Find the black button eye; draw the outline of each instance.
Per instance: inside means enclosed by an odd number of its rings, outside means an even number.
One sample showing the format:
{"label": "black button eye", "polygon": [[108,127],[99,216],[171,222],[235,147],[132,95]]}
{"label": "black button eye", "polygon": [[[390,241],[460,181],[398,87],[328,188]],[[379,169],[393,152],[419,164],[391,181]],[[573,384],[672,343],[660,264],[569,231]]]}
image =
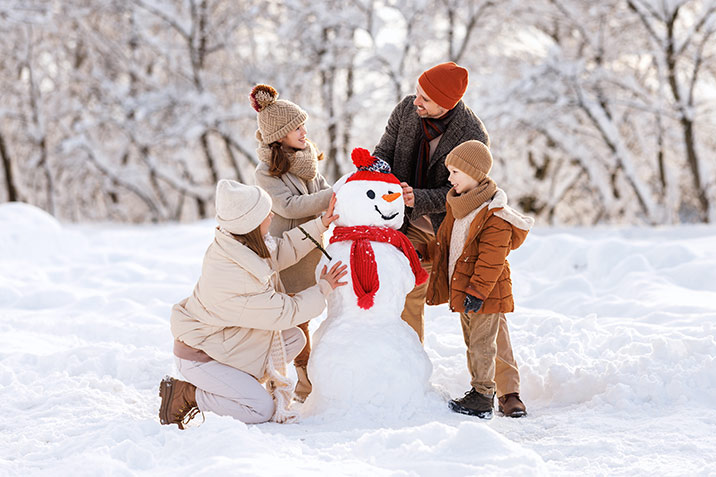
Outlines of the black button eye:
{"label": "black button eye", "polygon": [[392,194],[393,193],[392,190],[388,190],[387,194]]}
{"label": "black button eye", "polygon": [[366,194],[370,199],[374,199],[375,197],[375,192],[372,190],[368,190]]}

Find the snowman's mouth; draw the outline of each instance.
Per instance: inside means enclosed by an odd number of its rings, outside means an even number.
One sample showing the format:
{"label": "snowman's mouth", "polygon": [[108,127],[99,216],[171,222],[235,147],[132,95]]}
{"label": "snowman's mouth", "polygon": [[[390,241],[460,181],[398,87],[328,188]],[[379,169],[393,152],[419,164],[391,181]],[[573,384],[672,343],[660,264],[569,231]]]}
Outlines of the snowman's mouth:
{"label": "snowman's mouth", "polygon": [[381,215],[382,219],[387,220],[385,221],[391,220],[396,217],[399,213],[400,212],[395,212],[393,215],[387,216],[382,213],[376,205],[375,208],[376,211]]}

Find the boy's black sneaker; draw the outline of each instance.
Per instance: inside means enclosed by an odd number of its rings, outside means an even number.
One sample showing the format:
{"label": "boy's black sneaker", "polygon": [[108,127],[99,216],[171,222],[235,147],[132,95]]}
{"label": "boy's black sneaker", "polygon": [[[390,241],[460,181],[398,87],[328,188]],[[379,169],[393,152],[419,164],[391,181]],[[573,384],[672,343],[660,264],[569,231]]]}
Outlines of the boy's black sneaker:
{"label": "boy's black sneaker", "polygon": [[491,419],[493,416],[493,409],[494,393],[490,395],[481,394],[472,388],[461,398],[449,401],[449,406],[452,411],[463,414],[475,416],[481,419]]}

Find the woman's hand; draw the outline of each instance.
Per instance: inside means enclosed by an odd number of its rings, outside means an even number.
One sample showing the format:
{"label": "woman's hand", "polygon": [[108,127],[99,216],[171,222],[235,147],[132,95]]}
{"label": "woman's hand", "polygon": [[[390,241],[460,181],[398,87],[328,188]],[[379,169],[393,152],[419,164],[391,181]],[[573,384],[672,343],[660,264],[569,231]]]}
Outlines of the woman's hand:
{"label": "woman's hand", "polygon": [[343,265],[341,261],[336,262],[329,271],[325,265],[324,266],[320,275],[319,279],[324,279],[331,285],[332,289],[342,286],[347,284],[347,282],[339,282],[340,279],[347,274],[347,265]]}
{"label": "woman's hand", "polygon": [[336,197],[335,193],[333,193],[329,203],[329,205],[326,211],[321,218],[323,224],[327,229],[330,224],[339,218],[339,215],[334,215],[334,210],[336,201]]}

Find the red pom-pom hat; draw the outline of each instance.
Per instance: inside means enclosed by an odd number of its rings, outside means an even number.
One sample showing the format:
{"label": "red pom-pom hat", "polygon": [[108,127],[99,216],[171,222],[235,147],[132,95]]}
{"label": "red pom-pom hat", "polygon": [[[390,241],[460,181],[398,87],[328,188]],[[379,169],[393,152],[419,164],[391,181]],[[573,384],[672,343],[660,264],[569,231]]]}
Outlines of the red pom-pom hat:
{"label": "red pom-pom hat", "polygon": [[363,148],[354,148],[351,155],[352,161],[358,170],[345,181],[347,182],[359,180],[378,181],[400,184],[400,181],[392,174],[390,165],[385,161],[370,155],[369,151]]}

